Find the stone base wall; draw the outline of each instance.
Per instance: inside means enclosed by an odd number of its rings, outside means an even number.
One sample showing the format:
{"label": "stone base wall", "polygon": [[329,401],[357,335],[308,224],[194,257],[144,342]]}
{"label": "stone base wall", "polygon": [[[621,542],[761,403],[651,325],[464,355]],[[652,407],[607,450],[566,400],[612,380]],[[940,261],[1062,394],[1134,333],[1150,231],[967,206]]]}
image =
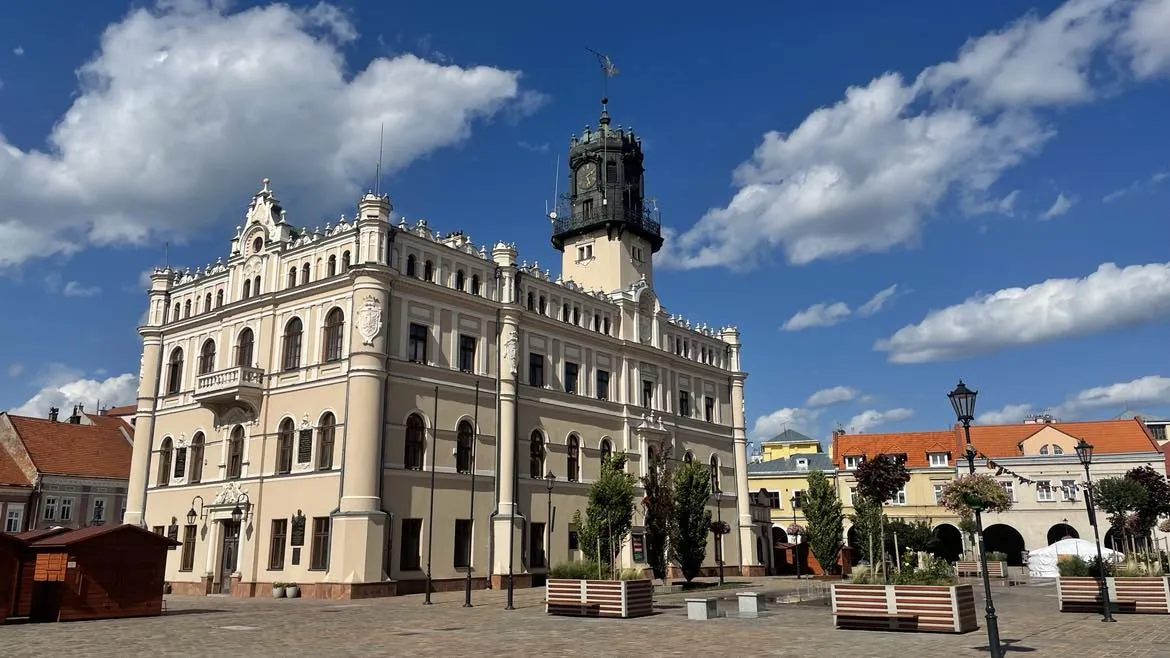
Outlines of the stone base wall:
{"label": "stone base wall", "polygon": [[[331,583],[327,582],[299,584],[299,597],[327,600],[347,600],[384,597],[425,593],[426,580],[400,580],[368,583]],[[232,576],[231,597],[238,598],[270,597],[273,582],[241,582],[239,576]],[[196,582],[170,582],[171,594],[185,596],[206,596],[217,592],[211,577],[205,577]],[[432,580],[431,592],[463,591],[466,585],[465,578]],[[488,580],[483,577],[472,577],[472,590],[482,590],[488,587]],[[515,587],[531,587],[531,576],[516,574]]]}
{"label": "stone base wall", "polygon": [[[529,588],[533,586],[533,575],[517,573],[512,576],[514,580],[513,588]],[[491,585],[492,589],[507,589],[508,578],[508,574],[496,574],[491,577]]]}

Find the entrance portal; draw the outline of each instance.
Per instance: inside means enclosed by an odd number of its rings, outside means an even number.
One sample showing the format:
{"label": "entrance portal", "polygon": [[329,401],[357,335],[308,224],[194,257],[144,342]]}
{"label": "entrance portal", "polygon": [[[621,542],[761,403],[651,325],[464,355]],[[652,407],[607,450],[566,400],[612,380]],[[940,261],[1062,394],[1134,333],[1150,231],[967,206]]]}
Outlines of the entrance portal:
{"label": "entrance portal", "polygon": [[224,521],[222,525],[222,533],[221,556],[219,574],[220,592],[224,594],[231,594],[231,575],[236,572],[239,552],[240,522]]}

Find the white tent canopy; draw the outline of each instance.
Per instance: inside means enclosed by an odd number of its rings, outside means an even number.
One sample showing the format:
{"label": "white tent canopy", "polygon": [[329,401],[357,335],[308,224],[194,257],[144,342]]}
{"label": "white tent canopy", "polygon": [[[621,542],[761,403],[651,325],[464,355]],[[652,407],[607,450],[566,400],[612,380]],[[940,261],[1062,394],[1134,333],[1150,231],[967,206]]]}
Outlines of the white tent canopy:
{"label": "white tent canopy", "polygon": [[[1058,565],[1059,556],[1078,556],[1086,561],[1092,560],[1097,557],[1097,546],[1094,542],[1076,538],[1064,538],[1046,547],[1030,551],[1028,559],[1029,572],[1031,577],[1054,578],[1059,576]],[[1101,554],[1104,558],[1110,560],[1120,557],[1120,553],[1114,550],[1102,547]]]}

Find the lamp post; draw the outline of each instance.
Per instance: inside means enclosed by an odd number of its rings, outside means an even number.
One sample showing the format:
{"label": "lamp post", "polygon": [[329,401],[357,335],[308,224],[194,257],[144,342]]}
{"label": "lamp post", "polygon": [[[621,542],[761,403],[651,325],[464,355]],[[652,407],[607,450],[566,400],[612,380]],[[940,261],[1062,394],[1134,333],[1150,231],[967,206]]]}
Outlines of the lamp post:
{"label": "lamp post", "polygon": [[[476,459],[476,451],[478,440],[478,427],[479,395],[480,383],[478,379],[475,384],[473,431],[471,444],[470,465],[471,476],[469,500],[469,519],[474,530],[475,510]],[[468,538],[468,561],[465,582],[465,599],[463,607],[473,607],[472,602],[472,557],[473,549],[470,538]]]}
{"label": "lamp post", "polygon": [[[231,520],[238,525],[241,521],[249,516],[249,511],[251,506],[250,497],[247,492],[242,492],[236,499],[236,503],[231,512]],[[188,511],[188,518],[191,518],[191,511]]]}
{"label": "lamp post", "polygon": [[[977,531],[980,566],[985,593],[987,629],[989,644],[989,653],[992,658],[1002,658],[1003,653],[999,633],[997,616],[995,611],[987,565],[984,536],[981,516],[982,506],[977,503],[972,506]],[[955,412],[958,421],[964,426],[965,452],[970,474],[974,474],[976,452],[971,442],[970,425],[974,418],[975,403],[978,391],[968,389],[961,379],[956,388],[947,395]]]}
{"label": "lamp post", "polygon": [[797,580],[801,579],[801,567],[800,544],[799,539],[800,535],[797,523],[797,507],[798,499],[794,491],[790,502],[793,512],[793,523],[792,528],[795,532],[793,534],[793,554]]}
{"label": "lamp post", "polygon": [[[195,495],[191,502],[191,507],[186,516],[187,524],[191,525],[195,524],[196,520],[203,520],[206,516],[206,512],[204,509],[204,501],[201,495]],[[199,509],[197,513],[195,503],[197,499],[199,503]]]}
{"label": "lamp post", "polygon": [[723,533],[723,524],[721,518],[721,506],[722,492],[717,489],[714,494],[717,505],[717,517],[718,523],[717,527],[719,531],[716,535],[716,556],[718,567],[718,581],[720,586],[724,586],[724,574],[723,543],[722,539]]}
{"label": "lamp post", "polygon": [[1102,622],[1115,622],[1111,610],[1111,604],[1108,591],[1106,571],[1104,565],[1098,524],[1096,518],[1092,496],[1090,467],[1092,456],[1093,446],[1081,438],[1075,448],[1078,457],[1084,468],[1086,476],[1085,499],[1089,520],[1094,532],[1094,538],[1096,543],[1099,572],[1099,587],[1103,610]]}
{"label": "lamp post", "polygon": [[544,560],[546,572],[550,565],[548,561],[548,553],[551,548],[551,538],[553,525],[551,496],[556,478],[555,474],[550,470],[545,476],[547,495],[547,524],[545,542],[545,551]]}
{"label": "lamp post", "polygon": [[429,510],[427,523],[428,527],[428,537],[425,598],[423,604],[431,606],[433,536],[435,523],[434,514],[435,481],[437,454],[437,433],[439,386],[434,386],[434,403],[431,429],[429,503]]}

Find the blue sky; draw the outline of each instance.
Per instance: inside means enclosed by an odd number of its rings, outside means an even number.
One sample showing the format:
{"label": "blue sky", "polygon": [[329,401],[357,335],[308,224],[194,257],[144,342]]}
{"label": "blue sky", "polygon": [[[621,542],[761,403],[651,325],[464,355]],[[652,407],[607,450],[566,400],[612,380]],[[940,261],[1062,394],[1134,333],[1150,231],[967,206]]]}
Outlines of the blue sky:
{"label": "blue sky", "polygon": [[145,308],[142,273],[162,262],[165,240],[174,264],[201,266],[227,255],[228,241],[261,177],[270,177],[293,222],[314,227],[353,209],[358,193],[372,184],[380,124],[386,126],[385,188],[401,214],[444,230],[465,230],[478,242],[517,241],[523,259],[556,266],[543,211],[570,134],[596,119],[601,77],[587,46],[609,54],[620,71],[609,88],[613,119],[643,135],[649,186],[671,235],[657,262],[656,284],[669,312],[712,325],[737,324],[744,332],[749,430],[756,439],[790,427],[823,437],[837,424],[859,431],[937,428],[953,421],[944,395],[960,376],[979,389],[983,421],[1013,421],[1046,409],[1064,418],[1111,417],[1127,409],[1170,414],[1167,332],[1170,309],[1170,132],[1165,129],[1170,90],[1170,0],[1075,0],[1034,4],[901,2],[895,12],[882,3],[734,3],[715,12],[699,4],[631,3],[611,13],[534,1],[398,3],[363,2],[266,4],[174,0],[157,4],[86,3],[65,22],[45,3],[15,0],[0,27],[0,295],[10,310],[0,332],[0,406],[43,415],[50,404],[132,402],[139,346],[135,328]]}

